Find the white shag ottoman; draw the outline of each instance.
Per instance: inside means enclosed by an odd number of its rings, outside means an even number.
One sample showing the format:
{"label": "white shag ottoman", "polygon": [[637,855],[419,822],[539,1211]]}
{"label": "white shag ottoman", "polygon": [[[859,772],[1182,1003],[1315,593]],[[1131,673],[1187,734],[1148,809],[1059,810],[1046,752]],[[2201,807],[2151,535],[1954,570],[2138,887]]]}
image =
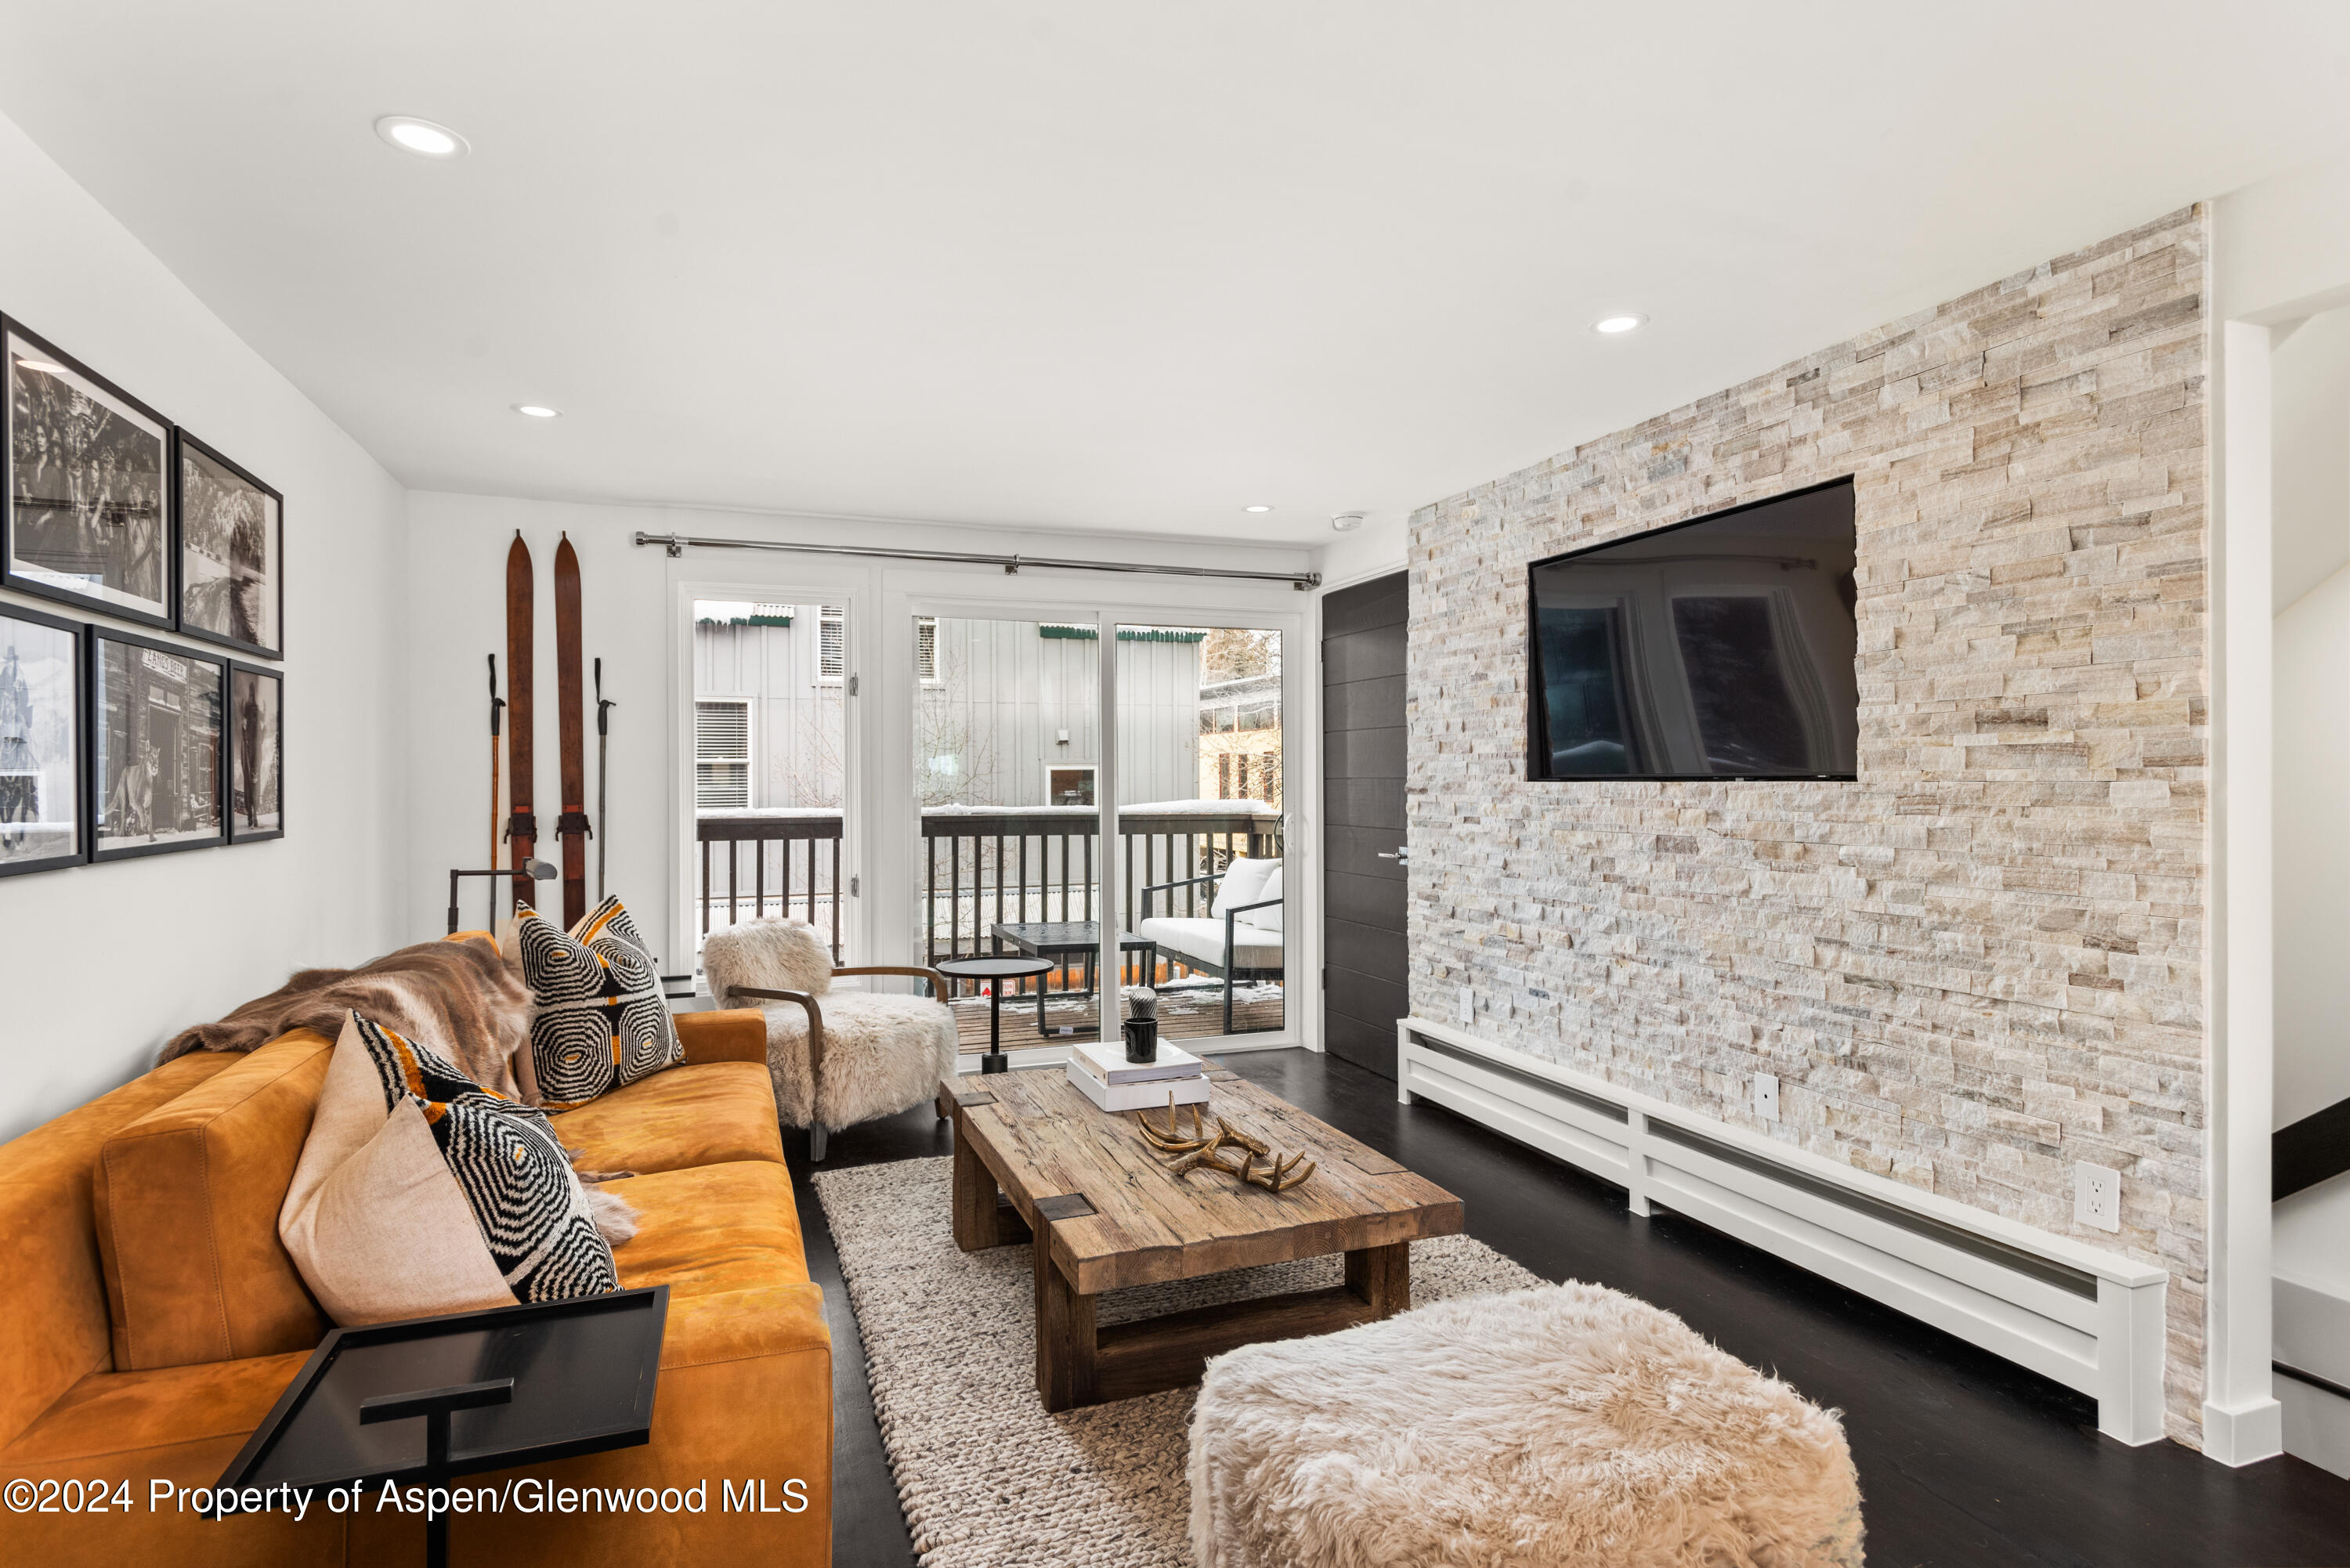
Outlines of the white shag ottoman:
{"label": "white shag ottoman", "polygon": [[1190,1432],[1191,1540],[1199,1568],[1859,1568],[1862,1533],[1856,1478],[1839,1421],[1788,1387],[1712,1347],[1672,1314],[1612,1290],[1575,1283],[1442,1303],[1329,1335],[1244,1346],[1208,1364]]}

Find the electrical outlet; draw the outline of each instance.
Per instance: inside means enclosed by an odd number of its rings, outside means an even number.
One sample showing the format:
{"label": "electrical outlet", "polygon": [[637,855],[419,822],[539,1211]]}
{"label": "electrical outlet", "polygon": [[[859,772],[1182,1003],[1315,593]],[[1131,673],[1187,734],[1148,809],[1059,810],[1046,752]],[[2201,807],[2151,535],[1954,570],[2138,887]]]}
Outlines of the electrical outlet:
{"label": "electrical outlet", "polygon": [[1770,1124],[1780,1121],[1780,1081],[1776,1075],[1769,1074],[1757,1074],[1754,1082],[1754,1110],[1759,1118]]}
{"label": "electrical outlet", "polygon": [[1458,1021],[1461,1027],[1472,1027],[1474,1023],[1474,993],[1472,988],[1464,986],[1458,989]]}
{"label": "electrical outlet", "polygon": [[2113,1233],[2120,1231],[2121,1176],[2116,1170],[2085,1162],[2074,1164],[2075,1221]]}

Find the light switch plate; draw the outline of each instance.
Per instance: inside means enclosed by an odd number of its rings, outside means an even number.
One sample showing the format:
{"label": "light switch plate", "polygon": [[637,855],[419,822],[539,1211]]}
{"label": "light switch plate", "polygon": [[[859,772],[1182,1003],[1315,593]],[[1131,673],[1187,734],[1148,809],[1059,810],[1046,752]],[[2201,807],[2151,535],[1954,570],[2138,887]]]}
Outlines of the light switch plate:
{"label": "light switch plate", "polygon": [[2078,1222],[2111,1232],[2120,1231],[2121,1176],[2118,1171],[2082,1161],[2074,1165],[2075,1218]]}
{"label": "light switch plate", "polygon": [[1474,1026],[1474,993],[1472,988],[1464,986],[1458,989],[1458,1021],[1461,1027]]}
{"label": "light switch plate", "polygon": [[1776,1075],[1767,1074],[1757,1074],[1754,1083],[1754,1106],[1756,1116],[1765,1122],[1775,1123],[1780,1120],[1780,1082]]}

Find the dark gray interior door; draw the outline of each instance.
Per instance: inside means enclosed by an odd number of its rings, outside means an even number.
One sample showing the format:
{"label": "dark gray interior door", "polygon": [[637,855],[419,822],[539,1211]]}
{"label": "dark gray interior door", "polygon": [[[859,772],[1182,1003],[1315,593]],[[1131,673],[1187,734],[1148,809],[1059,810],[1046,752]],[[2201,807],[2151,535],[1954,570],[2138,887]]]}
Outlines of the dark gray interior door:
{"label": "dark gray interior door", "polygon": [[1405,693],[1407,574],[1400,573],[1330,593],[1323,601],[1324,822],[1324,1038],[1329,1053],[1393,1080],[1397,1074],[1395,1022],[1408,1012],[1405,976]]}

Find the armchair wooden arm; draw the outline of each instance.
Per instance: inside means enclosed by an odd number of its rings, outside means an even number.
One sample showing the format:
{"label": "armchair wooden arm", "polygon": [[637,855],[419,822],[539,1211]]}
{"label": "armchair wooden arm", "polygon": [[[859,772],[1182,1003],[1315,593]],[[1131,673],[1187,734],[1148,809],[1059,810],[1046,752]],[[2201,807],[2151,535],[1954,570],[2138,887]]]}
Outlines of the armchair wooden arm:
{"label": "armchair wooden arm", "polygon": [[815,996],[803,992],[738,985],[730,987],[723,1001],[733,1002],[738,999],[767,1000],[795,1002],[806,1011],[809,1021],[809,1070],[811,1096],[819,1079],[824,1052],[824,1037],[821,1006]]}
{"label": "armchair wooden arm", "polygon": [[949,980],[942,972],[933,968],[899,966],[861,966],[846,968],[836,968],[833,971],[834,977],[849,976],[891,975],[924,979],[929,982],[933,999],[942,1002],[949,1000]]}

